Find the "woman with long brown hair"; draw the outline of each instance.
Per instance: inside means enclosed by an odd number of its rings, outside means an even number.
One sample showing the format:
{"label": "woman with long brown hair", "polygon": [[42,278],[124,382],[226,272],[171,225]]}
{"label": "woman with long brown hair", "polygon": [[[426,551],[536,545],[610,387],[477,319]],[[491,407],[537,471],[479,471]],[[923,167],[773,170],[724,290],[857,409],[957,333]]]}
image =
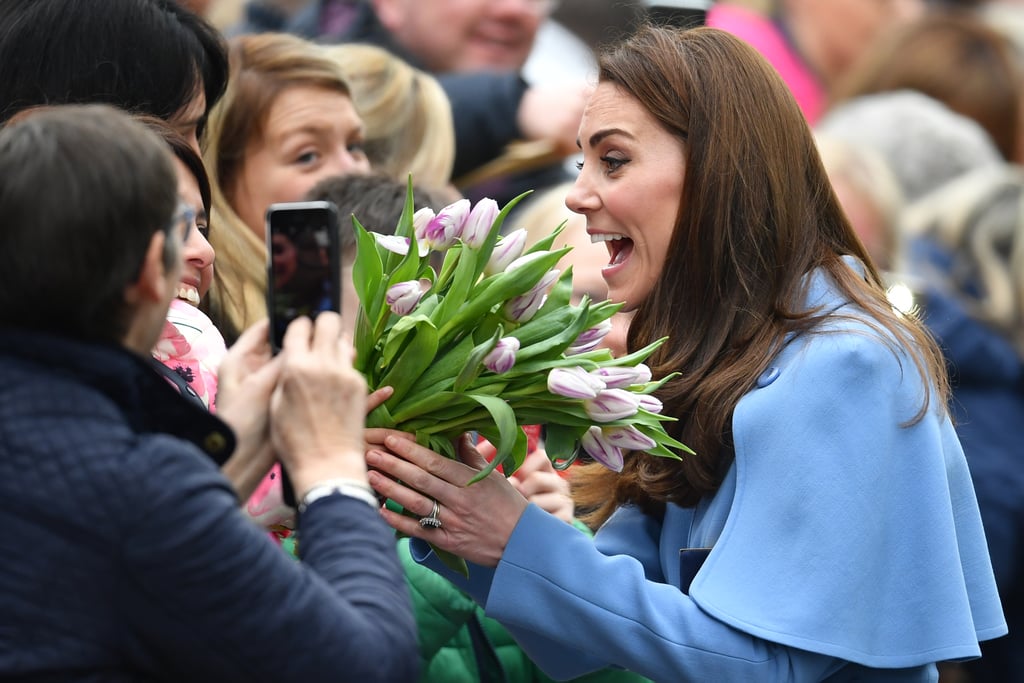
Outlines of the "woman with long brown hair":
{"label": "woman with long brown hair", "polygon": [[967,466],[946,408],[948,390],[941,354],[918,320],[893,310],[872,264],[832,191],[803,116],[779,75],[748,45],[716,29],[675,30],[648,26],[601,57],[598,85],[586,108],[578,134],[584,163],[566,205],[585,216],[591,238],[608,244],[609,262],[602,270],[611,298],[636,311],[628,335],[631,350],[668,335],[670,339],[648,361],[656,378],[678,373],[657,391],[673,435],[697,451],[679,461],[632,452],[619,473],[597,467],[578,482],[579,501],[595,508],[591,521],[600,527],[592,543],[527,503],[499,474],[465,486],[484,463],[466,439],[460,445],[461,462],[446,459],[392,433],[367,454],[372,486],[417,515],[433,515],[441,526],[427,529],[409,517],[382,511],[391,526],[416,538],[421,558],[442,571],[423,539],[470,561],[468,581],[448,572],[510,630],[549,674],[561,678],[612,663],[660,681],[935,680],[937,661],[978,656],[978,642],[1006,632]]}

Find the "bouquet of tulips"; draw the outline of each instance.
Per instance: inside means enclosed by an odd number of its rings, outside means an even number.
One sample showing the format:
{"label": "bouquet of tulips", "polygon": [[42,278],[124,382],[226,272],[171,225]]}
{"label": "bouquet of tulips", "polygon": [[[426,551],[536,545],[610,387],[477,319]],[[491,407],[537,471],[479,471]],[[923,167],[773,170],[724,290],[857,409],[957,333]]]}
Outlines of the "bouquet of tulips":
{"label": "bouquet of tulips", "polygon": [[[475,482],[500,465],[509,476],[526,457],[527,440],[521,425],[545,424],[545,448],[557,467],[568,466],[581,448],[596,460],[617,471],[622,468],[624,451],[641,451],[674,459],[687,448],[664,432],[660,401],[650,394],[669,378],[654,381],[644,361],[664,340],[617,359],[608,350],[597,348],[620,304],[587,301],[570,305],[571,274],[554,268],[567,249],[550,249],[562,226],[528,249],[525,229],[501,236],[501,224],[522,195],[500,210],[494,200],[459,200],[435,214],[429,207],[413,212],[411,185],[404,210],[394,235],[370,233],[354,218],[358,245],[352,280],[361,303],[355,337],[356,365],[373,389],[388,384],[395,389],[390,399],[368,415],[368,426],[388,427],[414,433],[419,443],[454,458],[453,440],[465,432],[478,432],[494,444],[497,454]],[[432,266],[431,252],[438,252],[439,271]]]}

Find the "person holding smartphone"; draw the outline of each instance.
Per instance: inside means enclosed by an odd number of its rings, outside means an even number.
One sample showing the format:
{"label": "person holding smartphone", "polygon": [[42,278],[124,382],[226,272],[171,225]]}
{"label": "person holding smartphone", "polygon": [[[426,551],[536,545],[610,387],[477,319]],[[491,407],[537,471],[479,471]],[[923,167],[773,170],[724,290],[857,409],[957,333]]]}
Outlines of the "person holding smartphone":
{"label": "person holding smartphone", "polygon": [[[6,514],[0,552],[14,560],[0,576],[0,609],[5,627],[0,626],[0,677],[23,680],[222,681],[412,681],[417,675],[415,623],[391,531],[380,519],[363,458],[363,417],[367,402],[365,382],[354,368],[337,313],[293,322],[278,356],[271,356],[265,321],[246,330],[221,364],[218,415],[186,399],[153,370],[149,359],[181,277],[183,248],[194,225],[178,196],[175,171],[165,144],[122,111],[103,105],[69,105],[38,112],[0,130],[0,214],[11,220],[0,234],[0,307],[5,313],[0,345],[0,494]],[[299,529],[304,539],[301,564],[289,560],[239,508],[235,491],[217,466],[232,454],[257,471],[279,456],[289,465],[299,497]],[[38,187],[48,186],[62,202],[39,202]],[[38,263],[48,264],[47,278],[38,278]]]}

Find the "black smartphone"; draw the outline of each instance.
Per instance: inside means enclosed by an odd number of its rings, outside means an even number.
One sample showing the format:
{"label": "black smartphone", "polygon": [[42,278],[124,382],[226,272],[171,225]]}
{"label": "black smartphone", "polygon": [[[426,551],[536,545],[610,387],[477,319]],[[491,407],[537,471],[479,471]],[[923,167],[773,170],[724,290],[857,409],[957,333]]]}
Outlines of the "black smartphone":
{"label": "black smartphone", "polygon": [[[270,342],[275,352],[281,348],[285,331],[291,322],[301,316],[314,317],[322,311],[341,312],[338,210],[333,203],[322,201],[281,203],[271,204],[266,213],[267,271],[267,306],[270,324]],[[282,463],[282,490],[284,503],[296,508],[296,500],[288,472]]]}
{"label": "black smartphone", "polygon": [[275,351],[280,350],[285,330],[293,320],[302,316],[314,317],[321,311],[341,312],[340,273],[338,239],[338,212],[334,204],[325,201],[279,203],[271,205],[266,211],[267,269],[267,305],[271,331],[271,342]]}

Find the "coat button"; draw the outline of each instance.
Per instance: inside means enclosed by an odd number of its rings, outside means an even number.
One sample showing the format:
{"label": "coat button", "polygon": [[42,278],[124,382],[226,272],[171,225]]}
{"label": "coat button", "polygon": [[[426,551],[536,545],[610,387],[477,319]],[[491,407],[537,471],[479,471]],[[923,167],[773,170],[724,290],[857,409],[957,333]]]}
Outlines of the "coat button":
{"label": "coat button", "polygon": [[756,384],[757,388],[762,388],[766,387],[775,381],[780,376],[780,370],[776,367],[770,367],[763,372],[757,379]]}
{"label": "coat button", "polygon": [[227,439],[222,433],[214,431],[208,434],[203,441],[204,449],[209,453],[213,455],[221,453],[227,446]]}

